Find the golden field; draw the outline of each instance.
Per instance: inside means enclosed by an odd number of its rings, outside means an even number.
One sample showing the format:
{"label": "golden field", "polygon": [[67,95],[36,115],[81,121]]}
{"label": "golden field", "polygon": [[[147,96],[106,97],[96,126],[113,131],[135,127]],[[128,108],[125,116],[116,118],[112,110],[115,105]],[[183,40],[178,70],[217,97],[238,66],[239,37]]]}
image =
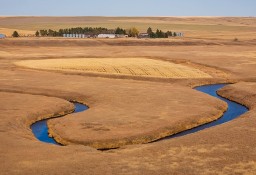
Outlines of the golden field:
{"label": "golden field", "polygon": [[[255,174],[256,170],[255,127],[256,102],[255,93],[256,83],[255,18],[110,18],[89,17],[51,18],[39,18],[35,21],[33,17],[1,18],[1,27],[7,27],[32,31],[43,26],[48,27],[67,25],[67,26],[103,24],[104,20],[111,25],[125,23],[145,27],[154,24],[170,27],[175,25],[187,30],[189,37],[178,39],[93,39],[35,38],[9,38],[0,40],[0,134],[1,141],[0,148],[1,174],[139,174]],[[215,83],[232,83],[218,92],[223,96],[246,106],[251,110],[242,116],[227,123],[185,136],[151,143],[155,140],[218,119],[228,106],[222,101],[192,89],[195,86]],[[74,107],[69,101],[76,101],[89,105],[89,109],[81,113],[69,114],[61,118],[52,119],[48,123],[50,133],[57,140],[65,146],[59,146],[42,143],[35,138],[29,127],[33,122],[45,118],[49,118],[72,111]],[[103,152],[96,149],[112,148],[119,148]],[[234,37],[240,38],[237,42],[233,41]]]}
{"label": "golden field", "polygon": [[73,59],[68,59],[30,60],[14,63],[18,66],[26,67],[35,69],[52,70],[67,71],[96,73],[107,74],[135,76],[144,76],[152,77],[171,78],[211,78],[211,76],[204,72],[197,69],[191,68],[183,65],[162,61],[150,59],[140,58],[89,58],[83,59],[71,58]]}

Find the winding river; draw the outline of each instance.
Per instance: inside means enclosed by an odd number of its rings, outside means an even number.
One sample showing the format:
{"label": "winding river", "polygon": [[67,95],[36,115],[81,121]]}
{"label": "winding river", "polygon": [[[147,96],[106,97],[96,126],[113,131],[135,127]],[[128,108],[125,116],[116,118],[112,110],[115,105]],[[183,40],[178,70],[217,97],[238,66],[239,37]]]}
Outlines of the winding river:
{"label": "winding river", "polygon": [[[214,85],[208,85],[196,87],[195,89],[199,91],[207,94],[220,99],[224,101],[228,104],[228,109],[224,114],[222,117],[215,121],[196,127],[192,129],[181,132],[164,138],[159,140],[168,139],[169,139],[182,136],[200,131],[201,130],[208,128],[225,123],[234,119],[238,117],[248,111],[248,109],[244,106],[240,104],[231,101],[222,97],[217,94],[217,91],[227,85],[228,84],[216,84]],[[35,123],[31,125],[31,128],[34,134],[37,139],[43,142],[59,145],[61,145],[54,140],[54,139],[48,136],[48,130],[47,121],[50,119],[45,119],[47,120],[42,120]],[[75,109],[74,113],[76,113],[84,111],[88,109],[88,107],[82,104],[78,103],[74,103],[75,107]]]}
{"label": "winding river", "polygon": [[[52,137],[49,137],[48,132],[48,130],[47,121],[51,119],[46,119],[37,122],[31,125],[31,128],[34,135],[37,139],[43,142],[59,145],[61,145],[55,141]],[[88,108],[87,106],[79,103],[73,103],[75,106],[75,111],[72,113],[78,113],[87,110]]]}
{"label": "winding river", "polygon": [[229,84],[216,84],[214,85],[207,85],[196,87],[195,89],[199,91],[207,94],[220,99],[221,100],[225,101],[228,105],[228,109],[227,110],[223,115],[222,117],[217,120],[211,122],[194,128],[189,130],[188,130],[169,136],[162,139],[169,139],[178,137],[186,135],[197,132],[201,130],[225,123],[230,121],[240,116],[249,110],[248,109],[248,108],[238,103],[234,102],[222,97],[217,94],[217,91],[227,85]]}

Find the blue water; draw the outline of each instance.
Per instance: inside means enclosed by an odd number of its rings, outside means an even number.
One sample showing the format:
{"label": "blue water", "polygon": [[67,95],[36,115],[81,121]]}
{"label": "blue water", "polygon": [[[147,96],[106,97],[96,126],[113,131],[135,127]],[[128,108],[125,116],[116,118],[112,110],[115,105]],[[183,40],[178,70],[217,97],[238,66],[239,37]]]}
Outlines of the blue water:
{"label": "blue water", "polygon": [[[48,130],[47,121],[50,119],[45,119],[47,120],[42,120],[35,123],[31,125],[31,128],[33,133],[37,139],[43,142],[59,145],[61,145],[58,143],[52,138],[48,136]],[[88,109],[88,107],[82,104],[78,103],[74,103],[75,107],[75,109],[74,113],[76,113],[84,111]]]}
{"label": "blue water", "polygon": [[228,104],[228,109],[224,114],[222,117],[215,121],[196,127],[192,129],[181,132],[164,138],[162,139],[167,139],[174,138],[197,132],[204,129],[208,128],[225,123],[234,119],[238,117],[248,111],[248,108],[235,102],[233,102],[229,100],[219,96],[217,93],[217,91],[227,85],[229,84],[216,84],[214,85],[207,85],[194,88],[199,91],[207,94],[220,99],[224,101]]}

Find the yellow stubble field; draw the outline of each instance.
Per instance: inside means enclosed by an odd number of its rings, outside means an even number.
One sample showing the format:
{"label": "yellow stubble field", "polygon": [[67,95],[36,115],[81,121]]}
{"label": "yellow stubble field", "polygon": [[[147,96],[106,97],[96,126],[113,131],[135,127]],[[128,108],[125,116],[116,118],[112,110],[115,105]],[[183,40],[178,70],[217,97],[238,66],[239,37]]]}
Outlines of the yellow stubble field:
{"label": "yellow stubble field", "polygon": [[198,69],[179,64],[174,63],[165,61],[143,58],[77,58],[73,59],[55,59],[33,60],[27,60],[14,63],[19,66],[32,68],[33,69],[38,69],[60,71],[66,71],[87,73],[104,74],[121,75],[136,76],[140,76],[164,78],[178,78],[176,79],[185,78],[211,78],[210,75]]}

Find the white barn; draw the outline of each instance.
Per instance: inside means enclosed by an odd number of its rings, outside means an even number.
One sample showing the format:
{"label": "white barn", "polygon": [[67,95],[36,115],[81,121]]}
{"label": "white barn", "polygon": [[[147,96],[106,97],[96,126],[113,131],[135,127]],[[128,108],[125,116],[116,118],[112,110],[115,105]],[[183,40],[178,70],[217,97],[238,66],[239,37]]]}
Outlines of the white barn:
{"label": "white barn", "polygon": [[115,34],[100,34],[99,33],[98,38],[117,38],[117,35]]}

